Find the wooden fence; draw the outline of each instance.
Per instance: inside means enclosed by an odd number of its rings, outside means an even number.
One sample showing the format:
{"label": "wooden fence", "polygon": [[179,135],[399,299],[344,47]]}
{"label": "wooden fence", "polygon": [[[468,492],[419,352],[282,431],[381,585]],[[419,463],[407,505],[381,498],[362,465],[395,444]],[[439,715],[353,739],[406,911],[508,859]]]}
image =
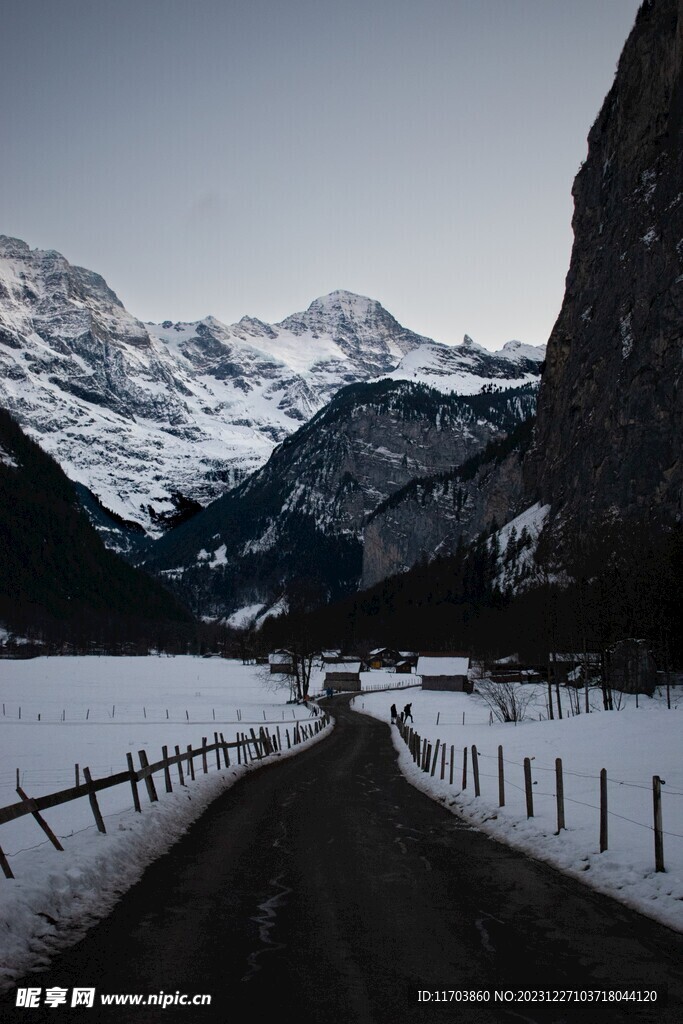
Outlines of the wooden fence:
{"label": "wooden fence", "polygon": [[[252,727],[248,732],[238,732],[234,742],[227,742],[222,733],[214,732],[214,742],[209,744],[204,736],[200,747],[193,748],[190,744],[183,752],[178,745],[170,755],[166,746],[162,748],[162,759],[150,764],[145,749],[138,752],[140,768],[135,769],[132,753],[126,753],[127,769],[104,778],[93,779],[88,767],[83,768],[84,782],[63,790],[34,798],[29,797],[18,784],[17,790],[20,800],[13,804],[0,808],[0,825],[30,814],[57,850],[64,851],[60,842],[40,812],[87,796],[98,832],[106,833],[106,827],[98,804],[97,793],[125,784],[131,787],[133,803],[136,813],[142,810],[138,785],[143,782],[150,802],[159,800],[154,775],[163,772],[165,792],[173,792],[171,768],[176,768],[179,786],[185,786],[187,777],[194,780],[197,772],[207,774],[214,759],[216,769],[231,766],[231,750],[234,764],[245,764],[261,760],[270,755],[295,746],[313,737],[329,724],[330,716],[323,712],[320,717],[306,723],[295,722],[291,736],[288,728],[284,730],[284,741],[279,725],[272,734],[267,727],[260,726],[258,735]],[[0,846],[0,865],[6,878],[14,877],[6,856]],[[81,773],[76,765],[76,780]]]}
{"label": "wooden fence", "polygon": [[[454,786],[456,754],[454,743],[449,748],[438,739],[433,743],[421,737],[414,729],[399,721],[397,727],[409,750],[416,765],[433,778],[440,767],[440,780],[445,782],[447,774],[449,784]],[[655,871],[665,872],[663,840],[665,834],[678,835],[664,832],[662,814],[662,786],[666,783],[656,774],[652,779],[653,826]],[[471,765],[471,780],[475,797],[481,797],[479,762],[480,755],[475,744],[469,748],[463,746],[460,782],[460,792],[467,790],[469,782],[468,773],[468,759]],[[596,779],[599,783],[599,844],[601,853],[608,849],[608,803],[607,772],[603,768]],[[556,835],[566,829],[565,815],[564,777],[562,759],[557,757],[554,770],[557,830]],[[526,757],[522,764],[513,763],[523,769],[524,792],[527,818],[534,818],[534,809],[532,771],[532,758]],[[497,758],[498,806],[505,807],[505,763],[503,747],[498,745]],[[647,829],[641,822],[631,822]]]}

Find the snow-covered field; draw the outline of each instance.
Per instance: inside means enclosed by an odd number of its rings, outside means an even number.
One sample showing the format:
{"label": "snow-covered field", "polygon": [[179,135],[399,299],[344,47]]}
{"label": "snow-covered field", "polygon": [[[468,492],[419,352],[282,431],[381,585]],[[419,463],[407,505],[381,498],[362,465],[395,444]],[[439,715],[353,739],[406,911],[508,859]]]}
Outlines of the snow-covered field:
{"label": "snow-covered field", "polygon": [[[593,696],[594,713],[547,722],[544,688],[530,688],[529,719],[517,725],[490,724],[490,709],[480,696],[420,691],[414,678],[375,672],[362,674],[363,692],[355,698],[355,709],[389,722],[390,705],[412,702],[415,729],[424,737],[447,744],[445,780],[441,782],[441,756],[433,777],[416,768],[397,730],[392,730],[401,766],[410,781],[496,839],[509,843],[678,930],[683,931],[683,766],[680,729],[683,692],[674,690],[672,711],[662,698],[624,698],[621,711],[601,712],[598,691]],[[215,658],[124,658],[90,657],[0,661],[0,806],[16,802],[16,774],[30,797],[72,786],[76,763],[97,778],[126,769],[126,754],[145,750],[150,760],[160,759],[162,746],[185,748],[221,731],[229,743],[241,732],[267,724],[272,734],[279,726],[283,742],[295,719],[310,721],[307,708],[288,704],[289,686],[261,668]],[[182,788],[174,781],[174,793],[167,794],[158,778],[159,802],[151,805],[141,785],[142,814],[133,812],[131,789],[125,784],[98,795],[108,834],[98,833],[86,798],[44,812],[66,851],[56,851],[30,815],[0,826],[0,843],[17,878],[0,880],[0,989],[9,988],[18,976],[45,963],[60,946],[74,941],[138,879],[146,866],[170,847],[211,801],[253,766],[217,769],[211,760],[211,771]],[[662,777],[665,873],[655,873],[651,776]],[[599,853],[599,773],[604,767],[608,772],[609,846]],[[563,759],[566,829],[556,836],[554,760]],[[522,765],[525,757],[532,757],[534,817],[527,820]],[[505,764],[505,807],[498,807],[497,746],[503,745]],[[472,743],[479,751],[481,797],[474,798],[471,759]],[[468,787],[461,792],[463,747],[468,746]],[[373,686],[398,684],[414,686],[403,691],[369,692]],[[323,674],[315,670],[311,690],[320,690]],[[454,785],[449,784],[451,744],[454,748]]]}
{"label": "snow-covered field", "polygon": [[[292,738],[295,721],[311,722],[309,708],[288,704],[289,685],[268,675],[266,668],[215,658],[166,658],[63,657],[0,662],[0,807],[17,802],[16,776],[29,797],[50,793],[75,785],[75,765],[89,767],[94,779],[127,770],[126,754],[130,752],[139,768],[138,750],[146,750],[150,762],[161,759],[163,746],[195,747],[218,731],[231,743],[239,732],[266,725],[272,735],[279,726],[284,756],[288,756],[286,729]],[[165,852],[220,793],[253,767],[235,765],[218,771],[212,754],[209,774],[202,774],[198,758],[196,780],[180,788],[172,768],[174,793],[166,794],[162,776],[157,775],[158,803],[150,804],[143,784],[139,786],[143,813],[134,813],[131,786],[121,785],[97,794],[107,833],[98,833],[87,798],[46,810],[43,816],[64,845],[64,853],[55,849],[30,814],[0,826],[0,844],[16,878],[10,881],[0,872],[0,990],[10,987],[14,978],[45,963],[54,950],[77,939],[93,922],[107,913],[118,897],[139,878],[147,864]],[[325,732],[290,751],[294,753],[325,736]]]}
{"label": "snow-covered field", "polygon": [[[397,729],[391,729],[402,769],[412,783],[497,840],[504,841],[677,930],[683,932],[683,745],[681,737],[683,691],[673,689],[671,711],[661,693],[650,699],[621,696],[621,709],[605,713],[601,709],[600,690],[591,695],[595,713],[568,717],[568,690],[563,692],[565,718],[546,721],[546,687],[523,687],[531,698],[525,721],[517,724],[490,722],[490,709],[481,696],[414,689],[403,694],[365,693],[354,699],[355,709],[389,722],[392,701],[400,709],[411,700],[415,731],[434,745],[438,738],[446,747],[445,780],[441,781],[441,750],[434,776],[416,767]],[[665,872],[655,873],[652,776],[661,776]],[[600,854],[599,834],[600,770],[605,768],[608,776],[608,849]],[[566,830],[556,835],[555,759],[559,757],[563,763]],[[523,768],[524,758],[531,757],[534,817],[527,819]],[[499,807],[498,783],[498,745],[504,748],[505,806]],[[478,751],[481,797],[474,797],[471,754],[473,743]],[[468,747],[468,787],[462,791],[463,748]],[[450,747],[454,747],[454,783],[450,785]]]}

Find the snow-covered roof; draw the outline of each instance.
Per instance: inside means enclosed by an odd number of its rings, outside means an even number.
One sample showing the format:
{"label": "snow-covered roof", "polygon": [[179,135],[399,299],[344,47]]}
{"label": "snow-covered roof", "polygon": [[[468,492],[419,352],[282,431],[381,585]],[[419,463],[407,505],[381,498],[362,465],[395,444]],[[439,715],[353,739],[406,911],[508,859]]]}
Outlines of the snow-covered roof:
{"label": "snow-covered roof", "polygon": [[360,661],[351,662],[345,661],[339,662],[330,662],[326,667],[326,673],[351,673],[356,674],[360,672],[361,665]]}
{"label": "snow-covered roof", "polygon": [[564,663],[578,663],[599,664],[601,657],[599,653],[593,652],[577,653],[563,652],[550,653],[549,660]]}
{"label": "snow-covered roof", "polygon": [[283,650],[278,650],[270,654],[268,659],[270,664],[289,664],[292,660],[293,656],[290,652]]}
{"label": "snow-covered roof", "polygon": [[450,676],[467,675],[469,664],[469,657],[441,656],[422,656],[418,659],[416,671],[418,675],[435,676]]}

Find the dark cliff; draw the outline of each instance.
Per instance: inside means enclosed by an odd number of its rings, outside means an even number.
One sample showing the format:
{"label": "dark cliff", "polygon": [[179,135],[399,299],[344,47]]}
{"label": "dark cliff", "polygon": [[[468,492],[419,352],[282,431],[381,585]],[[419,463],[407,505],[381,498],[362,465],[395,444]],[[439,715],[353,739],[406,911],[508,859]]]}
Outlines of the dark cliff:
{"label": "dark cliff", "polygon": [[683,314],[683,0],[646,0],[621,55],[615,81],[589,134],[587,158],[574,181],[574,244],[563,305],[547,347],[547,363],[540,390],[535,440],[525,468],[528,497],[550,503],[561,520],[584,532],[589,525],[605,518],[655,513],[680,520],[683,465],[681,454],[681,349]]}

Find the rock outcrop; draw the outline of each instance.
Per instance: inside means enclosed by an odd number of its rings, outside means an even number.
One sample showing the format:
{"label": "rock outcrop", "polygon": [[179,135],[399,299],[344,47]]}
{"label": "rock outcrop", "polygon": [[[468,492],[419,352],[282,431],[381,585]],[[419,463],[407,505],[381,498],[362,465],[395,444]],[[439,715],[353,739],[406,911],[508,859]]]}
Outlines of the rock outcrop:
{"label": "rock outcrop", "polygon": [[582,532],[604,518],[655,513],[680,520],[683,477],[681,360],[683,311],[683,0],[648,0],[642,6],[620,59],[615,81],[590,132],[587,158],[574,181],[574,243],[562,309],[547,346],[547,362],[540,389],[536,438],[525,468],[528,499],[550,503],[558,521]]}

